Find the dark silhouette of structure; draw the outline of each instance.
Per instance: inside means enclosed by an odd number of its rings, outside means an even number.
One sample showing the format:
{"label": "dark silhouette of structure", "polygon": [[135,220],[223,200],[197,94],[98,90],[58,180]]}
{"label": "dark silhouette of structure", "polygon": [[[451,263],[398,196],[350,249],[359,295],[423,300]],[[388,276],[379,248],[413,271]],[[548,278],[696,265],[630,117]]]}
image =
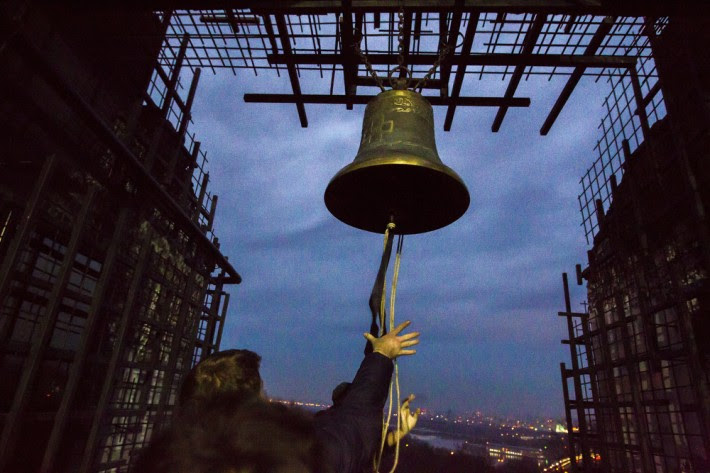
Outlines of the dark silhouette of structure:
{"label": "dark silhouette of structure", "polygon": [[[705,19],[673,18],[658,28],[646,27],[646,45],[658,70],[657,79],[643,83],[634,74],[618,80],[608,100],[609,114],[602,123],[606,133],[600,145],[600,157],[583,179],[584,191],[580,198],[585,228],[593,243],[584,272],[578,267],[578,282],[587,279],[588,305],[586,312],[571,311],[566,275],[564,279],[566,310],[561,313],[568,321],[573,368],[561,367],[570,435],[570,450],[578,457],[573,469],[584,471],[637,472],[710,472],[710,333],[708,272],[710,268],[710,244],[707,221],[710,145],[710,89],[709,22]],[[572,432],[572,413],[577,417],[579,432]],[[572,380],[573,395],[567,383]]]}
{"label": "dark silhouette of structure", "polygon": [[[182,377],[202,355],[218,348],[228,300],[224,287],[241,279],[222,253],[212,231],[217,198],[208,192],[204,150],[188,131],[191,106],[202,69],[277,73],[291,84],[291,94],[245,94],[245,102],[294,103],[302,126],[307,126],[306,105],[314,102],[346,106],[369,101],[379,81],[364,67],[363,58],[386,86],[389,69],[401,63],[419,80],[439,61],[441,65],[421,86],[431,105],[446,107],[445,130],[450,131],[457,106],[484,106],[498,109],[491,129],[498,132],[510,107],[528,107],[531,99],[515,95],[521,81],[531,76],[562,76],[567,81],[539,132],[546,135],[583,76],[619,81],[631,80],[641,119],[649,106],[652,122],[661,119],[649,47],[642,46],[650,30],[662,30],[673,15],[700,15],[702,2],[521,0],[380,1],[160,0],[105,0],[90,8],[82,2],[9,0],[0,4],[0,132],[4,143],[0,166],[0,472],[127,472],[138,449],[168,420]],[[674,121],[652,127],[647,119],[642,120],[644,138],[670,136],[676,148],[686,150],[688,167],[703,177],[700,146],[684,123],[686,104],[698,105],[701,101],[665,102]],[[598,230],[593,212],[584,216],[590,233],[600,232],[587,274],[591,295],[604,287],[604,256],[596,256],[621,210],[609,209]],[[693,377],[707,369],[707,352],[698,344],[681,346],[686,358],[658,358],[647,369],[663,379],[684,359]],[[707,427],[707,399],[693,379],[691,400],[674,404],[687,432]],[[595,397],[598,417],[614,428],[622,410],[642,424],[644,400],[637,396],[618,405]],[[673,299],[676,306],[697,301],[696,313],[685,312],[667,338],[705,328],[702,294]],[[506,92],[499,97],[461,96],[464,80],[505,80]],[[705,37],[690,41],[678,33],[691,62],[675,66],[676,55],[667,53],[669,69],[703,65]],[[585,201],[609,206],[611,178],[591,176],[599,184]],[[648,472],[658,447],[649,441],[632,452]],[[649,255],[664,248],[644,221],[627,234],[645,231]],[[328,94],[307,92],[300,79],[307,74],[330,86]],[[686,219],[705,243],[705,216]],[[605,466],[629,454],[600,449]],[[672,319],[637,318],[653,327],[673,327]],[[683,184],[682,189],[700,189],[688,198],[703,202],[702,187]],[[573,367],[575,381],[591,375],[582,365]],[[655,299],[649,298],[644,314],[660,313]],[[574,351],[586,346],[575,331],[570,343]],[[623,436],[606,438],[601,444],[622,445]],[[610,347],[608,340],[583,339],[595,346]],[[692,246],[678,246],[677,254],[695,254]],[[633,145],[628,154],[644,154],[647,147]],[[673,295],[687,290],[678,278]],[[627,365],[605,365],[604,370],[629,369]],[[636,160],[664,164],[662,157]],[[664,33],[659,36],[658,55],[664,46]],[[675,457],[695,459],[678,450]],[[653,408],[668,400],[654,398]],[[696,445],[701,433],[688,436]],[[688,116],[686,122],[707,125]]]}
{"label": "dark silhouette of structure", "polygon": [[[228,300],[223,285],[238,282],[239,276],[220,252],[211,231],[216,198],[207,194],[203,152],[186,130],[197,73],[185,99],[178,94],[179,60],[167,75],[155,71],[166,25],[150,12],[57,7],[27,8],[9,5],[3,12],[0,45],[0,134],[5,147],[0,158],[0,409],[0,472],[124,471],[132,453],[146,443],[152,432],[168,421],[182,377],[201,356],[217,348]],[[161,101],[146,94],[151,83],[164,93]]]}

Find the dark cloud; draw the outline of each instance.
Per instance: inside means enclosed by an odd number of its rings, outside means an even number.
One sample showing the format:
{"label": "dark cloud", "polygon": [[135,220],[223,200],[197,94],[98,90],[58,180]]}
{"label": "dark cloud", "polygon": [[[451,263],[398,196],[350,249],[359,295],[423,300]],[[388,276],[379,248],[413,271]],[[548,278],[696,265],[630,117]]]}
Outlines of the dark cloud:
{"label": "dark cloud", "polygon": [[[458,107],[452,133],[441,132],[445,108],[435,109],[438,151],[443,161],[461,174],[471,193],[471,207],[465,216],[448,227],[432,233],[406,237],[397,297],[397,320],[411,319],[422,335],[418,355],[401,361],[403,391],[417,393],[422,406],[463,410],[483,409],[498,413],[561,415],[563,411],[558,364],[569,356],[558,340],[566,338],[564,321],[556,315],[563,307],[560,273],[583,261],[586,244],[581,230],[577,199],[579,178],[591,161],[604,85],[583,80],[547,138],[537,133],[564,81],[531,80],[522,84],[518,96],[532,96],[533,106],[528,109],[510,109],[499,133],[489,131],[496,110]],[[243,284],[234,287],[222,347],[243,346],[261,353],[267,389],[271,395],[294,399],[327,401],[336,383],[352,378],[359,363],[370,316],[367,304],[381,252],[382,236],[351,229],[331,216],[323,203],[323,192],[331,176],[356,156],[364,106],[349,111],[343,106],[307,106],[310,127],[301,130],[294,105],[243,104],[243,92],[290,92],[287,79],[260,76],[258,81],[224,74],[202,77],[194,112],[194,130],[210,157],[211,190],[220,196],[216,230],[224,251],[244,278]],[[467,81],[467,95],[502,95],[501,85],[494,81]],[[575,300],[581,300],[584,291],[573,286]],[[304,90],[320,86],[303,78]]]}

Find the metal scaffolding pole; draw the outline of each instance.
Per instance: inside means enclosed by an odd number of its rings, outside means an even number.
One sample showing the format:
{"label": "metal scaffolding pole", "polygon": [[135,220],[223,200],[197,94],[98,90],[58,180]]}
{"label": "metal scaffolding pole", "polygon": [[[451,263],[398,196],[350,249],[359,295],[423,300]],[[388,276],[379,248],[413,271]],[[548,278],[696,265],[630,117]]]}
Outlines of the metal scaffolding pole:
{"label": "metal scaffolding pole", "polygon": [[100,313],[107,287],[112,274],[121,239],[125,238],[129,209],[125,207],[120,210],[102,267],[101,274],[96,286],[88,313],[86,324],[82,332],[79,344],[71,365],[59,408],[55,416],[54,422],[44,454],[40,471],[44,473],[51,473],[54,469],[55,458],[64,436],[67,419],[74,402],[75,395],[81,384],[81,377],[87,358],[89,341],[95,336],[95,328],[100,318]]}
{"label": "metal scaffolding pole", "polygon": [[90,182],[80,210],[73,224],[72,232],[56,279],[53,286],[44,317],[40,320],[39,334],[31,343],[30,350],[23,367],[21,377],[16,388],[12,405],[5,419],[2,434],[0,438],[0,470],[6,466],[12,456],[19,428],[19,423],[22,419],[30,399],[29,390],[36,378],[47,348],[50,342],[61,303],[63,299],[61,296],[65,290],[69,280],[81,240],[86,230],[87,224],[87,218],[92,207],[97,188],[94,184]]}
{"label": "metal scaffolding pole", "polygon": [[136,265],[134,269],[129,290],[126,299],[125,304],[120,317],[119,326],[113,346],[111,357],[107,368],[105,372],[100,397],[93,415],[90,431],[85,447],[81,465],[78,473],[88,473],[94,461],[99,433],[105,417],[115,381],[117,368],[121,358],[124,354],[127,339],[129,334],[129,330],[133,323],[136,315],[136,305],[146,269],[150,260],[150,251],[152,247],[152,240],[154,233],[151,225],[143,237]]}

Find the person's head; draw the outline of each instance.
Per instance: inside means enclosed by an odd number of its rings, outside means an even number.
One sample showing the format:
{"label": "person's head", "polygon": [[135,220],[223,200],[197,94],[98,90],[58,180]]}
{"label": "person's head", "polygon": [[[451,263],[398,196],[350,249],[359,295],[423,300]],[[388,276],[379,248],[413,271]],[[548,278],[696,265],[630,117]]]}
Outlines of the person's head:
{"label": "person's head", "polygon": [[190,371],[183,382],[178,402],[181,406],[189,401],[203,401],[219,394],[228,394],[246,398],[259,395],[263,385],[259,372],[261,357],[255,353],[248,350],[225,350],[211,355],[200,362]]}
{"label": "person's head", "polygon": [[334,406],[336,406],[340,404],[347,394],[350,388],[351,384],[350,382],[342,382],[337,387],[333,389],[331,398]]}
{"label": "person's head", "polygon": [[273,403],[254,397],[246,401],[227,394],[215,396],[206,402],[190,403],[176,415],[170,428],[155,439],[142,451],[133,471],[141,473],[321,473],[319,451],[316,445],[312,417],[303,411]]}

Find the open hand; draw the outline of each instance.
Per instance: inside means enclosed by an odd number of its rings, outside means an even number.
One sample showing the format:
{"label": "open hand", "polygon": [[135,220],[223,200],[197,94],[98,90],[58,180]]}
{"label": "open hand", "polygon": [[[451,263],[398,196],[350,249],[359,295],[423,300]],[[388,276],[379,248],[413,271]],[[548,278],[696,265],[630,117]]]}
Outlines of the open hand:
{"label": "open hand", "polygon": [[415,398],[414,394],[410,394],[403,402],[400,407],[399,414],[401,420],[399,429],[397,433],[390,431],[387,436],[387,442],[389,446],[393,446],[399,440],[406,436],[415,426],[422,409],[417,408],[413,414],[410,409],[410,404]]}
{"label": "open hand", "polygon": [[378,338],[375,337],[369,333],[364,334],[365,338],[372,344],[373,350],[391,359],[393,359],[401,355],[412,355],[416,353],[416,350],[407,348],[419,343],[418,337],[420,332],[412,332],[401,336],[399,335],[406,327],[410,325],[411,321],[405,321],[396,327],[390,332]]}

